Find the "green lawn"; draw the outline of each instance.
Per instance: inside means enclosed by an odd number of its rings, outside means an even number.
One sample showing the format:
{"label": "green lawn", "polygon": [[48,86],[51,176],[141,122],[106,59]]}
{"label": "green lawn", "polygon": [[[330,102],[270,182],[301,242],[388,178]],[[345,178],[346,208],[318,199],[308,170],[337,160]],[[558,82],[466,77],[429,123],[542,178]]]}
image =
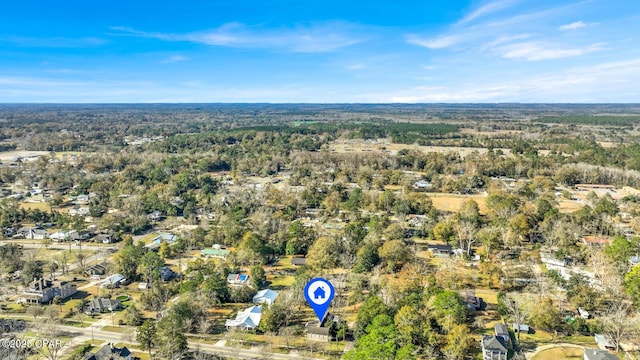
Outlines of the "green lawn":
{"label": "green lawn", "polygon": [[582,349],[566,347],[557,347],[542,351],[535,355],[531,360],[578,360],[583,359],[584,353]]}

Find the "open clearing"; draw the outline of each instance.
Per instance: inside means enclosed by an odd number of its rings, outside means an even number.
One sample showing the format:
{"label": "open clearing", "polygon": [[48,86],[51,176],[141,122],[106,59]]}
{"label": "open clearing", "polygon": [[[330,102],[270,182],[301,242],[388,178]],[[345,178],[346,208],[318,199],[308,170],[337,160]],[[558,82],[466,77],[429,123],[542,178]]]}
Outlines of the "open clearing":
{"label": "open clearing", "polygon": [[458,212],[464,202],[470,199],[475,201],[478,205],[481,214],[485,215],[487,214],[486,195],[482,194],[464,195],[460,195],[444,193],[427,193],[427,196],[432,200],[433,204],[438,210],[452,212]]}
{"label": "open clearing", "polygon": [[[404,144],[392,143],[391,139],[367,140],[344,140],[340,139],[327,145],[330,151],[341,153],[358,152],[386,152],[392,155],[403,149],[408,149],[426,153],[442,153],[444,154],[453,152],[458,154],[462,157],[465,157],[472,153],[476,152],[480,154],[484,154],[488,152],[487,148],[462,147],[450,146],[424,146],[416,144]],[[511,155],[510,149],[502,148],[494,150],[500,150],[506,155]]]}
{"label": "open clearing", "polygon": [[564,347],[555,347],[550,349],[544,350],[535,355],[531,360],[574,360],[578,360],[583,359],[584,350],[578,348]]}

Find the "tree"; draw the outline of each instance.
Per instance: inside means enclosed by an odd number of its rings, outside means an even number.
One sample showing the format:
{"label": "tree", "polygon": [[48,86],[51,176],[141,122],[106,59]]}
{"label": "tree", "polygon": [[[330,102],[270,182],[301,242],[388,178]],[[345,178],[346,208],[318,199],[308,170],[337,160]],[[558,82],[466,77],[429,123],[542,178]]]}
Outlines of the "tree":
{"label": "tree", "polygon": [[37,322],[37,318],[41,316],[45,313],[45,308],[41,306],[36,306],[31,306],[27,309],[28,313],[32,315],[34,319],[34,323]]}
{"label": "tree", "polygon": [[170,358],[180,358],[186,351],[188,347],[187,339],[185,334],[187,331],[184,324],[184,320],[180,315],[170,311],[168,316],[162,318],[157,325],[157,336],[160,353],[165,357]]}
{"label": "tree", "polygon": [[258,290],[259,289],[263,286],[266,281],[266,274],[262,265],[257,265],[253,267],[252,266],[250,273],[250,278],[253,285],[254,289]]}
{"label": "tree", "polygon": [[84,253],[80,251],[81,252],[76,253],[75,256],[79,266],[80,270],[80,274],[84,274],[85,273],[86,263],[88,256]]}
{"label": "tree", "polygon": [[553,303],[551,299],[547,298],[543,298],[541,302],[536,302],[531,308],[530,321],[534,328],[541,329],[551,333],[556,333],[563,330],[567,325],[560,310]]}
{"label": "tree", "polygon": [[[524,301],[521,295],[515,294],[501,294],[498,299],[500,307],[511,320],[516,328],[519,329],[521,325],[525,323],[528,313],[524,305]],[[520,340],[520,330],[517,333],[517,337],[518,343]]]}
{"label": "tree", "polygon": [[144,245],[140,244],[134,246],[132,242],[125,242],[125,246],[119,250],[115,257],[115,270],[126,278],[129,279],[137,279],[137,273],[138,265],[144,253]]}
{"label": "tree", "polygon": [[268,308],[263,310],[263,314],[260,326],[261,329],[266,332],[277,333],[283,328],[287,327],[289,323],[294,315],[292,304],[288,301],[280,301],[273,304]]}
{"label": "tree", "polygon": [[637,265],[632,268],[630,272],[625,275],[625,279],[624,283],[625,289],[627,293],[631,298],[636,308],[640,309],[640,265]]}
{"label": "tree", "polygon": [[630,304],[624,301],[624,299],[615,299],[610,305],[606,313],[602,318],[602,323],[604,330],[606,336],[612,341],[616,348],[615,350],[619,351],[621,342],[631,338],[635,338],[640,332],[640,316],[634,312]]}
{"label": "tree", "polygon": [[42,277],[43,272],[41,262],[33,260],[30,260],[25,262],[22,269],[21,278],[23,285],[27,285],[33,281]]}
{"label": "tree", "polygon": [[160,268],[164,265],[164,261],[157,252],[153,251],[148,251],[142,256],[140,260],[137,268],[137,272],[141,273],[147,283],[152,283],[152,280],[158,279],[160,275]]}
{"label": "tree", "polygon": [[62,311],[62,306],[61,308],[62,302],[63,302],[61,297],[58,295],[57,295],[52,299],[53,304],[58,305],[59,309],[59,311]]}
{"label": "tree", "polygon": [[455,326],[463,323],[466,317],[466,308],[463,300],[458,293],[450,290],[445,290],[435,295],[432,302],[432,307],[435,317],[440,325],[448,332],[452,330]]}
{"label": "tree", "polygon": [[353,271],[357,273],[368,272],[372,269],[379,263],[380,259],[378,253],[378,246],[372,243],[366,243],[357,251],[356,262]]}
{"label": "tree", "polygon": [[409,247],[405,244],[403,240],[388,240],[379,248],[378,253],[380,259],[386,263],[389,270],[393,271],[398,268],[400,264],[407,263],[412,257],[413,253]]}
{"label": "tree", "polygon": [[382,314],[376,316],[371,323],[366,329],[364,334],[358,340],[356,348],[348,352],[344,358],[348,360],[366,360],[370,359],[391,360],[396,359],[397,344],[396,340],[397,332],[392,318],[386,314]]}
{"label": "tree", "polygon": [[633,242],[622,236],[617,236],[612,240],[611,244],[606,246],[604,250],[607,257],[614,263],[621,273],[626,273],[629,269],[629,261],[630,257],[638,253],[638,243],[636,238]]}
{"label": "tree", "polygon": [[338,264],[338,260],[341,252],[339,244],[334,237],[320,237],[310,246],[307,258],[307,265],[314,269],[334,269]]}
{"label": "tree", "polygon": [[434,238],[438,241],[449,243],[452,242],[455,236],[455,232],[453,224],[451,221],[441,221],[436,224],[433,229]]}
{"label": "tree", "polygon": [[447,333],[446,340],[446,344],[442,350],[447,360],[462,360],[469,352],[473,343],[473,339],[467,326],[463,324],[456,325]]}
{"label": "tree", "polygon": [[126,325],[133,326],[140,326],[143,322],[142,314],[140,310],[134,305],[136,304],[131,304],[125,309],[124,314],[124,318],[125,318],[124,322]]}
{"label": "tree", "polygon": [[391,314],[391,310],[384,304],[380,298],[375,296],[370,296],[358,310],[354,332],[354,336],[357,340],[360,336],[364,335],[366,329],[376,316],[385,314],[387,315]]}
{"label": "tree", "polygon": [[157,331],[155,321],[148,319],[138,328],[136,339],[141,346],[142,350],[148,350],[150,358],[151,356],[151,349],[155,346],[156,342],[156,333]]}
{"label": "tree", "polygon": [[394,322],[399,335],[398,338],[401,345],[415,344],[417,345],[421,343],[423,333],[422,330],[422,325],[425,321],[419,310],[413,306],[405,305],[398,310],[394,317]]}

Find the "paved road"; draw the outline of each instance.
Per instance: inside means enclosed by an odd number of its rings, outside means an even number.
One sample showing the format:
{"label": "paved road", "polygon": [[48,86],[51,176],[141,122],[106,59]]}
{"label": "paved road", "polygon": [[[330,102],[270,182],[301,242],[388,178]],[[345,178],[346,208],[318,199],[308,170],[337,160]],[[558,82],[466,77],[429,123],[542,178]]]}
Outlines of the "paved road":
{"label": "paved road", "polygon": [[[111,320],[107,318],[100,320],[85,328],[72,326],[58,325],[57,329],[64,332],[64,336],[73,338],[70,342],[65,343],[61,352],[64,355],[70,353],[73,347],[82,343],[90,340],[96,344],[102,344],[110,342],[115,343],[136,343],[134,331],[131,327],[129,332],[119,333],[101,330],[104,326],[111,325]],[[188,342],[189,349],[198,350],[207,353],[225,356],[234,359],[248,359],[299,360],[303,359],[314,360],[324,360],[326,359],[314,358],[305,353],[299,353],[293,352],[286,354],[266,352],[263,349],[257,348],[246,349],[226,346],[224,340],[214,344],[208,344],[192,341]],[[18,315],[2,314],[1,318],[20,318],[24,319],[26,315]],[[38,319],[44,320],[48,317],[39,317]]]}
{"label": "paved road", "polygon": [[[244,349],[224,346],[221,341],[214,345],[189,341],[188,345],[190,349],[198,349],[203,352],[231,357],[237,359],[263,359],[265,358],[277,360],[307,359],[312,360],[323,360],[310,357],[306,354],[302,354],[292,353],[288,354],[272,353],[266,353],[261,349],[254,348],[250,349]],[[68,346],[70,348],[74,345],[89,340],[118,343],[120,342],[135,343],[135,338],[133,333],[127,333],[123,334],[106,331],[99,329],[106,324],[102,323],[96,323],[87,328],[82,328],[70,326],[59,326],[60,329],[74,338]]]}

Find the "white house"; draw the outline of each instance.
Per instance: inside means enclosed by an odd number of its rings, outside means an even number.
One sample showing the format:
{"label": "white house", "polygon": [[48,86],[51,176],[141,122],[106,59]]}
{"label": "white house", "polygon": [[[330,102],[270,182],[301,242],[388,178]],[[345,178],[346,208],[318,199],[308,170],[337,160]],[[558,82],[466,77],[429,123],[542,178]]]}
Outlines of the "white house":
{"label": "white house", "polygon": [[226,320],[225,325],[227,327],[233,327],[243,329],[252,329],[256,328],[259,324],[261,320],[262,314],[262,310],[261,306],[253,306],[238,313],[235,319],[230,319]]}
{"label": "white house", "polygon": [[279,294],[279,292],[269,289],[265,289],[257,292],[257,293],[253,298],[253,303],[259,304],[262,303],[267,304],[268,306],[272,305],[275,301]]}

